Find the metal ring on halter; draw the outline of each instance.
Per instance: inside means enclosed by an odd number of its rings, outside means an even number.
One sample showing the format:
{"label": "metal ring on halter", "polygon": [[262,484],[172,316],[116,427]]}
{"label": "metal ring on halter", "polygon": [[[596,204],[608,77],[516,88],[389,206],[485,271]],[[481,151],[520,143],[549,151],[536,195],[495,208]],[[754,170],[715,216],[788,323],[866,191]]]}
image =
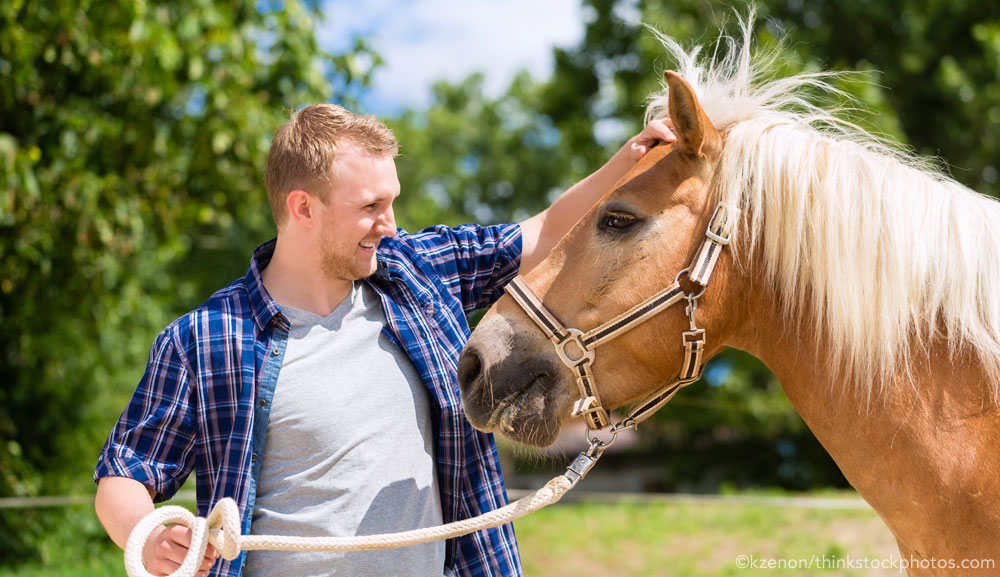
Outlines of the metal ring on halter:
{"label": "metal ring on halter", "polygon": [[[693,295],[689,295],[685,293],[685,298],[689,299],[689,303],[692,299],[698,299],[704,294],[707,289],[707,285],[704,285],[701,290],[697,294]],[[675,282],[679,282],[680,275],[687,273],[690,268],[686,267],[679,272],[675,277]]]}
{"label": "metal ring on halter", "polygon": [[616,425],[614,422],[611,427],[610,432],[616,435],[622,432],[630,429],[633,430],[637,430],[638,422],[634,421],[631,417],[628,417]]}
{"label": "metal ring on halter", "polygon": [[590,449],[587,453],[592,453],[595,449],[599,449],[598,454],[612,445],[615,441],[619,431],[613,427],[609,429],[611,436],[609,440],[605,441],[590,434],[595,431],[588,427],[585,431],[585,437],[590,444]]}

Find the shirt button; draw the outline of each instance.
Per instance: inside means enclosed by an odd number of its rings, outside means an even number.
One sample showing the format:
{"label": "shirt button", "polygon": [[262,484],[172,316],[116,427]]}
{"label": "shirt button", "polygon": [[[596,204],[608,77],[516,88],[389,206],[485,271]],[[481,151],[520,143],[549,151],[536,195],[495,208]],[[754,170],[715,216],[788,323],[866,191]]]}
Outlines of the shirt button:
{"label": "shirt button", "polygon": [[251,456],[251,462],[255,462],[258,460],[258,456],[257,453],[253,452]]}
{"label": "shirt button", "polygon": [[267,406],[267,401],[264,399],[260,399],[258,402],[259,407],[263,408]]}
{"label": "shirt button", "polygon": [[273,347],[271,351],[272,356],[278,356],[280,353],[280,349],[277,347]]}

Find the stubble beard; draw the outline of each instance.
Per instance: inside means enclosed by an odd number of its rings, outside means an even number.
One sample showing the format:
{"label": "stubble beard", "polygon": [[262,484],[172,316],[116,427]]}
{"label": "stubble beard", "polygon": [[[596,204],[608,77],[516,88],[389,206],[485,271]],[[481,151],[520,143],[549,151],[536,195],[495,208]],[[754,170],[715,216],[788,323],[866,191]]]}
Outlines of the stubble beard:
{"label": "stubble beard", "polygon": [[321,270],[328,279],[333,280],[355,281],[371,276],[374,272],[373,267],[367,264],[363,265],[359,264],[356,258],[356,254],[353,250],[350,255],[339,253],[335,250],[335,242],[325,233],[320,243]]}

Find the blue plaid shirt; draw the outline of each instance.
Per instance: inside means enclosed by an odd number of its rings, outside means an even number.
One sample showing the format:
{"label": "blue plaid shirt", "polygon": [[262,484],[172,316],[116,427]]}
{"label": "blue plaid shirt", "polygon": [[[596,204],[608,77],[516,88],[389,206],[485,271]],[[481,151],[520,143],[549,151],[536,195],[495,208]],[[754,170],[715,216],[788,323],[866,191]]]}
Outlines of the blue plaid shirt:
{"label": "blue plaid shirt", "polygon": [[[145,374],[103,448],[94,477],[119,476],[132,478],[155,490],[158,503],[172,497],[194,468],[199,514],[203,517],[222,497],[231,497],[240,505],[244,534],[249,534],[271,402],[287,341],[289,324],[262,284],[261,273],[273,256],[274,240],[256,248],[247,275],[214,294],[205,304],[173,322],[155,339]],[[456,228],[434,227],[410,236],[403,231],[379,244],[377,273],[366,281],[381,297],[388,323],[386,335],[408,355],[431,394],[438,479],[445,523],[475,516],[508,503],[493,437],[474,430],[463,416],[457,384],[457,361],[470,333],[465,314],[492,304],[502,293],[502,287],[518,273],[521,251],[521,234],[518,225],[480,226],[468,225]],[[522,574],[513,528],[510,524],[451,540],[447,546],[447,564],[459,576]],[[233,561],[217,562],[212,576],[239,576],[246,554]]]}

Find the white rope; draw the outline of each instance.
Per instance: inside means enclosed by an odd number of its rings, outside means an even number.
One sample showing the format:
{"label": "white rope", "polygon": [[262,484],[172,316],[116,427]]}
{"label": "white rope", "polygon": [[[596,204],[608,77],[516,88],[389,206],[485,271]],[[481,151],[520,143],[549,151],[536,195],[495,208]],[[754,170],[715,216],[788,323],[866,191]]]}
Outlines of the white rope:
{"label": "white rope", "polygon": [[233,499],[225,498],[216,503],[207,518],[197,517],[183,507],[167,506],[156,509],[141,520],[132,530],[125,548],[125,567],[129,577],[153,577],[142,564],[142,553],[148,539],[159,526],[168,523],[177,523],[192,529],[192,536],[189,551],[180,567],[167,577],[194,577],[210,544],[216,548],[224,559],[233,560],[243,551],[260,550],[309,551],[355,551],[394,548],[448,539],[468,534],[478,530],[496,527],[524,516],[558,501],[577,481],[561,474],[549,481],[545,486],[513,503],[480,516],[439,526],[396,533],[364,536],[332,537],[306,537],[251,535],[240,535],[240,518],[237,505]]}

